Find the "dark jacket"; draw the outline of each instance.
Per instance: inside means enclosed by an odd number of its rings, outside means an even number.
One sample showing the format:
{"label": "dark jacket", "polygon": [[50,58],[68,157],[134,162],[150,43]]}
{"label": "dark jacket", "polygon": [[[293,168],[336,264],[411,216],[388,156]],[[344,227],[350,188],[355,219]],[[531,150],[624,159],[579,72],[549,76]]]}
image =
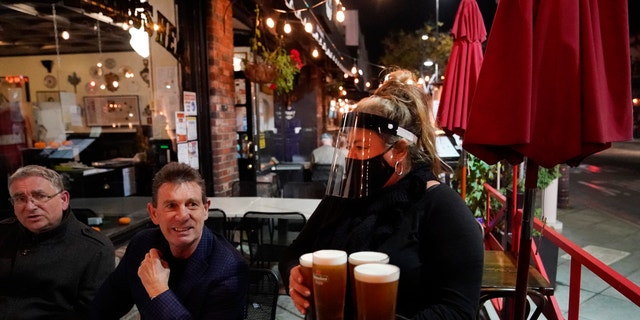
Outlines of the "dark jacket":
{"label": "dark jacket", "polygon": [[[389,255],[391,263],[401,268],[397,302],[397,314],[418,319],[475,319],[478,307],[483,265],[483,246],[480,227],[460,196],[446,185],[442,184],[426,189],[426,181],[435,179],[427,166],[415,168],[404,178],[375,196],[356,200],[331,197],[325,197],[312,215],[299,236],[288,249],[280,262],[279,268],[284,280],[288,282],[290,269],[298,263],[298,256],[321,249],[338,249],[351,253],[364,250],[382,251]],[[350,319],[350,298],[346,298],[346,318]]]}
{"label": "dark jacket", "polygon": [[102,283],[113,270],[115,265],[115,254],[111,241],[103,235],[77,220],[68,209],[64,214],[60,226],[43,234],[33,234],[21,225],[15,217],[0,221],[0,319],[86,319],[89,306],[96,292]]}
{"label": "dark jacket", "polygon": [[[142,319],[242,319],[248,287],[248,266],[245,260],[235,248],[221,236],[205,227],[200,241],[196,250],[179,271],[175,271],[176,266],[172,260],[169,245],[158,228],[141,231],[132,238],[120,263],[98,292],[92,306],[91,319],[118,319],[129,311],[135,303]],[[152,248],[158,248],[167,261],[171,270],[169,282],[170,289],[151,300],[137,274],[138,268],[145,255]]]}

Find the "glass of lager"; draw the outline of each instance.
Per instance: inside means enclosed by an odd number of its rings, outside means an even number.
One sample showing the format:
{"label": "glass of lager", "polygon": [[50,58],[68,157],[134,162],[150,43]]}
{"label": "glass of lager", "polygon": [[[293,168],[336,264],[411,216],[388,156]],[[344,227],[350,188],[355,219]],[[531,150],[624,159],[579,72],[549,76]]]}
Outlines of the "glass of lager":
{"label": "glass of lager", "polygon": [[310,304],[308,308],[306,314],[305,319],[310,320],[315,319],[315,314],[313,288],[313,274],[312,270],[313,264],[313,257],[312,253],[308,253],[303,255],[299,257],[300,270],[303,277],[303,285],[307,287],[310,290],[311,294],[308,298]]}
{"label": "glass of lager", "polygon": [[371,319],[382,320],[396,320],[395,314],[397,293],[400,270],[396,265],[371,263],[359,265],[354,268],[354,274],[356,282],[357,320]]}
{"label": "glass of lager", "polygon": [[357,314],[356,300],[355,289],[355,285],[354,270],[355,266],[367,263],[379,263],[386,264],[389,262],[389,258],[387,254],[381,252],[369,251],[358,251],[360,252],[351,253],[348,258],[348,268],[349,272],[348,277],[348,281],[353,304],[354,308],[354,315]]}
{"label": "glass of lager", "polygon": [[346,252],[339,250],[320,250],[313,253],[313,265],[312,269],[313,275],[313,289],[317,320],[342,320],[344,317],[344,311],[347,271],[347,256]]}

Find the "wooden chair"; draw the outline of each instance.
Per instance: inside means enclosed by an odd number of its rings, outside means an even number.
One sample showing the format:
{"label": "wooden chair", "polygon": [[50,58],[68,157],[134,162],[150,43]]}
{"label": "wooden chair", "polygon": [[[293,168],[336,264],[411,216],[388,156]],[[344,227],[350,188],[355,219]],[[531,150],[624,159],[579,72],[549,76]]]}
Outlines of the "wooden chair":
{"label": "wooden chair", "polygon": [[279,283],[276,275],[273,270],[258,268],[250,268],[249,273],[249,285],[247,297],[247,302],[245,306],[245,314],[244,319],[257,320],[265,320],[267,319],[274,320],[276,316],[277,304],[279,293]]}
{"label": "wooden chair", "polygon": [[244,248],[247,248],[250,264],[251,266],[264,267],[269,267],[274,263],[278,262],[283,251],[291,242],[303,228],[306,223],[306,218],[301,212],[264,212],[250,211],[245,213],[241,221],[241,228],[244,234],[241,243],[241,249],[244,254]]}

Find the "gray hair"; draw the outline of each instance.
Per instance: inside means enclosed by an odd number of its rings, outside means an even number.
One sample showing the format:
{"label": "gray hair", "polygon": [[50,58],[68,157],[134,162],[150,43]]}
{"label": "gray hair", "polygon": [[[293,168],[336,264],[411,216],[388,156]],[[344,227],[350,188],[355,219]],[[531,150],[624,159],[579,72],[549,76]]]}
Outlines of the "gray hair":
{"label": "gray hair", "polygon": [[65,190],[64,184],[64,180],[62,176],[57,172],[48,168],[36,165],[28,165],[18,169],[9,177],[8,182],[9,187],[17,180],[30,177],[40,177],[50,182],[54,187],[60,191]]}

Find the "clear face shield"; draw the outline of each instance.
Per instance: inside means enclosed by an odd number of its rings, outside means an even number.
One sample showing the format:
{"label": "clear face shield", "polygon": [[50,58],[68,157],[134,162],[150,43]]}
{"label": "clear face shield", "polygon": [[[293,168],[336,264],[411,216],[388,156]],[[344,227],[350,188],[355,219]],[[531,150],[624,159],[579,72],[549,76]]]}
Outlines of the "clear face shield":
{"label": "clear face shield", "polygon": [[327,195],[349,198],[360,198],[374,195],[382,190],[396,170],[384,159],[384,155],[394,146],[385,144],[384,135],[395,135],[406,139],[411,143],[415,143],[418,137],[401,127],[396,123],[383,117],[367,113],[352,112],[345,115],[342,126],[338,134],[337,147],[334,156],[330,175],[327,184]]}

